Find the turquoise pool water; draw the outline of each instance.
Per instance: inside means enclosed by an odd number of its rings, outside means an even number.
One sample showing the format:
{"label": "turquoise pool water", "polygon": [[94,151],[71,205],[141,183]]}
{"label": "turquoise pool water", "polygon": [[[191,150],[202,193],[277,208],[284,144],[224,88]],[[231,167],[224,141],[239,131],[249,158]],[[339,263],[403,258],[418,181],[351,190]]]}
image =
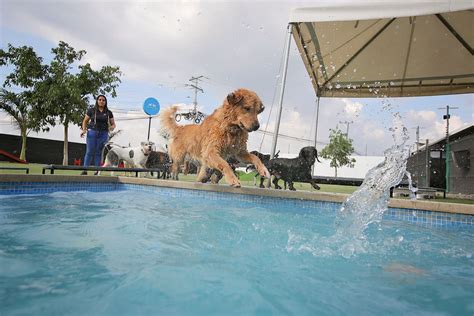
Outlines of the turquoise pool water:
{"label": "turquoise pool water", "polygon": [[105,192],[61,192],[33,195],[0,195],[0,315],[312,315],[421,315],[425,314],[470,315],[474,314],[474,230],[470,228],[447,229],[422,227],[406,222],[385,220],[369,226],[365,236],[364,248],[348,259],[340,254],[341,244],[334,237],[337,204],[326,203],[312,204],[282,199],[269,204],[267,199],[238,199],[216,195],[170,194],[170,190],[141,191],[128,189]]}

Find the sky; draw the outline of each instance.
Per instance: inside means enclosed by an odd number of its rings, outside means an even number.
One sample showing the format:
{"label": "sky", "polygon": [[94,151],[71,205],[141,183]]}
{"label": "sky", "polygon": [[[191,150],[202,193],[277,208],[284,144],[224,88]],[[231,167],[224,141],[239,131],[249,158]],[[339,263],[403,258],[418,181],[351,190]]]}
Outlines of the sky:
{"label": "sky", "polygon": [[[191,77],[203,76],[199,83],[204,92],[197,95],[198,109],[208,115],[220,105],[229,93],[239,88],[251,89],[259,95],[267,109],[259,116],[261,129],[249,135],[248,149],[267,153],[271,151],[272,135],[263,131],[274,132],[282,75],[282,69],[288,22],[292,8],[311,6],[309,1],[174,1],[36,0],[0,0],[1,48],[6,49],[9,43],[15,46],[31,46],[48,64],[52,57],[51,51],[61,40],[75,48],[88,52],[79,63],[90,63],[96,70],[106,65],[119,66],[123,74],[116,98],[108,97],[120,134],[112,140],[118,144],[136,146],[147,138],[149,120],[143,111],[143,101],[149,97],[158,98],[162,109],[174,104],[192,107],[194,92],[189,86]],[[446,134],[446,121],[442,119],[447,105],[458,108],[451,110],[450,130],[455,130],[474,123],[474,95],[456,95],[431,97],[376,99],[321,98],[320,105],[317,149],[321,150],[329,141],[329,129],[338,127],[344,132],[348,131],[358,155],[380,156],[393,142],[391,128],[394,114],[399,113],[410,134],[410,143],[414,146],[418,126],[420,141],[439,139]],[[291,43],[279,138],[276,149],[285,154],[297,154],[302,147],[314,144],[316,115],[316,96],[293,39]],[[0,133],[20,135],[4,112],[0,112]],[[63,140],[63,126],[56,126],[47,133],[30,133],[29,136]],[[153,117],[151,121],[150,140],[161,143],[158,117]],[[80,128],[72,125],[69,129],[69,141],[86,143],[79,137]],[[1,83],[9,72],[5,66],[0,71]]]}

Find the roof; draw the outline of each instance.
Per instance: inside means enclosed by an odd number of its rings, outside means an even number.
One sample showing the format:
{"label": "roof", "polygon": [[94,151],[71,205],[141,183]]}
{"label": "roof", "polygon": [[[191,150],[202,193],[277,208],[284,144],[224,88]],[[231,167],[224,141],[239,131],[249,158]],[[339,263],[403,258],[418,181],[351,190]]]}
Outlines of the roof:
{"label": "roof", "polygon": [[[471,124],[460,128],[450,132],[449,137],[450,142],[453,142],[468,135],[470,135],[474,134],[474,123],[471,123]],[[446,142],[446,138],[445,136],[435,140],[428,144],[429,148],[436,147],[443,147]],[[424,150],[425,146],[421,146],[419,150]]]}
{"label": "roof", "polygon": [[310,8],[298,8],[292,11],[290,21],[293,25],[292,33],[317,95],[327,97],[377,97],[381,96],[398,97],[474,93],[474,1],[457,0],[425,1],[421,0],[377,1],[341,1],[321,2]]}

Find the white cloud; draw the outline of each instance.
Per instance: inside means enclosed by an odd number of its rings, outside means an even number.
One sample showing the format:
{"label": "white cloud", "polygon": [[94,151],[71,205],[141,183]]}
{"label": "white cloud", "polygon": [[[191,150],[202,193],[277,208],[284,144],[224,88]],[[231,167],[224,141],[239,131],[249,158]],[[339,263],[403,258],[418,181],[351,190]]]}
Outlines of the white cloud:
{"label": "white cloud", "polygon": [[[414,126],[413,131],[418,127],[420,128],[420,142],[424,142],[425,139],[429,139],[430,141],[434,141],[443,137],[446,135],[446,120],[444,120],[440,114],[433,111],[426,110],[418,111],[411,110],[407,112],[406,117],[409,123]],[[451,115],[449,122],[449,131],[451,132],[460,128],[467,126],[468,123],[464,122],[460,116],[455,115]]]}
{"label": "white cloud", "polygon": [[419,121],[429,123],[435,121],[437,117],[437,113],[433,111],[424,110],[420,111],[417,111],[411,110],[407,112],[407,119],[414,121]]}
{"label": "white cloud", "polygon": [[384,130],[376,126],[375,124],[368,123],[363,125],[363,132],[366,139],[372,141],[381,141],[385,139],[386,134]]}
{"label": "white cloud", "polygon": [[354,100],[347,99],[345,98],[341,100],[345,105],[344,110],[348,117],[351,118],[357,118],[360,114],[363,109],[364,105],[362,103],[353,101]]}
{"label": "white cloud", "polygon": [[[37,43],[47,41],[48,47],[41,50],[48,51],[62,39],[75,48],[88,51],[83,60],[96,68],[106,65],[119,65],[124,75],[118,91],[120,98],[110,102],[115,106],[137,109],[146,97],[157,95],[163,107],[167,104],[192,101],[187,97],[193,93],[183,86],[191,76],[203,75],[210,78],[202,83],[205,93],[198,96],[204,112],[209,113],[218,106],[229,92],[241,87],[252,89],[258,93],[267,108],[260,118],[262,128],[266,125],[270,107],[274,103],[268,131],[273,132],[280,88],[280,73],[289,12],[294,7],[310,5],[309,1],[180,1],[97,1],[87,0],[75,1],[3,1],[1,16],[2,36],[11,38],[15,45],[34,45],[27,42],[14,42],[19,34],[26,34]],[[352,99],[321,98],[317,141],[328,142],[329,128],[335,128],[342,121],[352,121],[349,133],[358,151],[363,153],[367,144],[369,153],[381,153],[392,141],[386,133],[392,121],[383,117],[393,115],[384,103]],[[316,97],[302,60],[292,40],[280,133],[297,138],[314,139],[315,127]],[[423,137],[442,137],[445,122],[438,118],[439,113],[429,110],[433,103],[427,102],[425,109],[409,110],[406,115],[406,127],[411,128],[418,125],[424,127],[421,131]],[[149,122],[145,120],[118,121],[118,128],[124,130],[115,140],[126,146],[130,141],[134,146],[146,137]],[[279,137],[278,148],[284,152],[297,153],[300,148],[312,142]],[[453,130],[473,119],[472,98],[465,103],[471,106],[470,113],[451,118]],[[262,133],[250,133],[249,149],[258,149],[263,137]],[[54,127],[50,133],[40,135],[62,140],[62,127]],[[270,152],[272,136],[266,135],[261,151]],[[150,137],[153,141],[158,129],[158,120],[153,119]],[[80,130],[70,127],[71,141],[85,141],[77,138]],[[2,123],[0,131],[6,127]]]}

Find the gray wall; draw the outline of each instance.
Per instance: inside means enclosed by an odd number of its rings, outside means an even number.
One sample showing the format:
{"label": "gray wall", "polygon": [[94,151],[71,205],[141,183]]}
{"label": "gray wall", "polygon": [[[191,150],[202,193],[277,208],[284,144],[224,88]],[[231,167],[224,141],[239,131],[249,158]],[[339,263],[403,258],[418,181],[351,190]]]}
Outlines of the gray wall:
{"label": "gray wall", "polygon": [[474,194],[474,133],[456,141],[451,144],[450,183],[450,193]]}
{"label": "gray wall", "polygon": [[[470,134],[457,139],[451,142],[450,184],[450,188],[449,193],[458,194],[474,194],[474,134]],[[445,158],[444,145],[440,150],[439,144],[430,147],[430,157],[429,162],[430,166],[429,183],[429,187],[446,188],[445,173]],[[412,178],[418,186],[426,187],[426,151],[421,151],[410,156],[407,163],[407,170],[412,174]]]}
{"label": "gray wall", "polygon": [[430,164],[429,175],[429,183],[426,183],[426,177],[427,173],[426,170],[426,151],[420,151],[409,157],[407,164],[407,170],[411,173],[413,181],[420,187],[424,187],[445,188],[445,165],[444,152],[436,151],[437,150],[431,151],[430,149],[429,166]]}

